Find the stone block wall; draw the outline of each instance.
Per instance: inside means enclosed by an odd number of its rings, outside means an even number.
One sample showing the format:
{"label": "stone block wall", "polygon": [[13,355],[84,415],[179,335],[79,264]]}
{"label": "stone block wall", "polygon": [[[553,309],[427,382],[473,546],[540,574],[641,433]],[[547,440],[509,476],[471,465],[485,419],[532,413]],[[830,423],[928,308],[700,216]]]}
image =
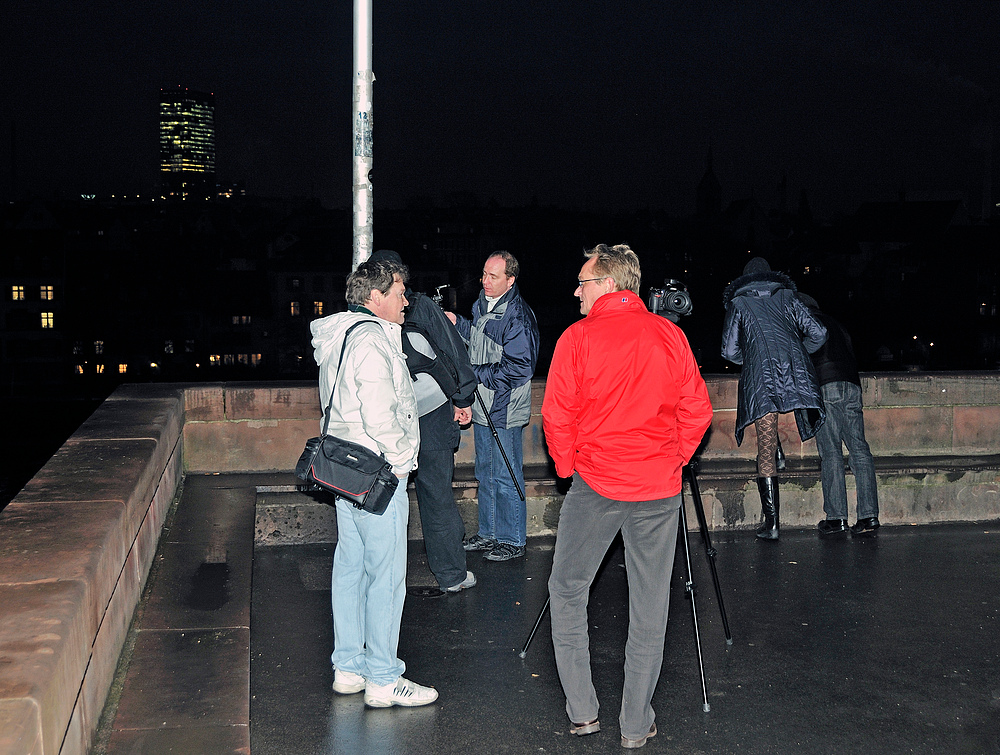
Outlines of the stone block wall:
{"label": "stone block wall", "polygon": [[[1000,452],[1000,375],[988,372],[974,373],[883,373],[863,376],[866,431],[873,453],[880,457],[986,456]],[[317,389],[314,383],[291,382],[266,385],[214,384],[191,386],[186,390],[185,467],[191,471],[277,471],[292,469],[307,438],[319,434],[321,410]],[[732,376],[705,376],[715,416],[700,455],[706,463],[721,460],[754,460],[756,443],[753,426],[747,428],[742,446],[737,447],[734,435],[738,379]],[[524,434],[524,465],[546,469],[550,464],[544,440],[540,410],[545,386],[544,380],[533,380],[532,415]],[[780,416],[779,431],[785,452],[792,459],[817,459],[815,441],[800,442],[792,415]],[[455,460],[459,468],[474,464],[475,449],[471,430],[465,431]]]}
{"label": "stone block wall", "polygon": [[0,754],[59,753],[88,753],[125,638],[156,548],[163,522],[181,478],[183,407],[182,388],[148,387],[121,389],[95,412],[0,514],[0,690]]}

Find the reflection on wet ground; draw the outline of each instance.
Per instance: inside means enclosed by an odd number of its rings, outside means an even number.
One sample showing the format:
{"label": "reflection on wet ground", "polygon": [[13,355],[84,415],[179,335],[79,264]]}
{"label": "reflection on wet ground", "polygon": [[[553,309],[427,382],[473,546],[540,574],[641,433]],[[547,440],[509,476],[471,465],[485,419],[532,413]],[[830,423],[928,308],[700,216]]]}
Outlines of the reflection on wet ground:
{"label": "reflection on wet ground", "polygon": [[[693,532],[690,538],[702,652],[710,711],[704,712],[695,636],[680,555],[673,574],[671,614],[663,670],[654,700],[660,736],[647,742],[646,751],[696,753],[1000,752],[1000,527],[971,525],[884,528],[878,538],[825,542],[811,532],[784,532],[778,543],[761,543],[750,533],[713,533],[720,582],[734,642],[727,646],[702,540]],[[476,587],[456,596],[423,597],[420,587],[432,585],[420,542],[410,542],[409,592],[404,611],[399,653],[412,680],[439,688],[440,700],[427,708],[366,710],[361,697],[332,694],[329,579],[333,546],[321,545],[258,548],[255,555],[251,648],[251,739],[254,755],[301,753],[619,752],[617,715],[621,697],[627,606],[623,550],[613,548],[591,595],[590,612],[592,664],[602,705],[602,732],[583,738],[570,736],[545,617],[524,659],[518,656],[544,603],[553,539],[531,539],[526,558],[495,564],[470,554],[469,565],[480,581]]]}

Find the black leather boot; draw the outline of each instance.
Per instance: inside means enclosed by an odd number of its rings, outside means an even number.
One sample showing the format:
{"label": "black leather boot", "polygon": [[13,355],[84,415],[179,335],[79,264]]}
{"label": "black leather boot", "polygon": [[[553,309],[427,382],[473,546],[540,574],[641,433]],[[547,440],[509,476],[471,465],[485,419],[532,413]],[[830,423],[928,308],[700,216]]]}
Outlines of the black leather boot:
{"label": "black leather boot", "polygon": [[778,481],[776,477],[757,477],[758,490],[760,494],[762,510],[764,518],[763,524],[759,527],[756,534],[758,538],[768,540],[779,540],[779,502]]}

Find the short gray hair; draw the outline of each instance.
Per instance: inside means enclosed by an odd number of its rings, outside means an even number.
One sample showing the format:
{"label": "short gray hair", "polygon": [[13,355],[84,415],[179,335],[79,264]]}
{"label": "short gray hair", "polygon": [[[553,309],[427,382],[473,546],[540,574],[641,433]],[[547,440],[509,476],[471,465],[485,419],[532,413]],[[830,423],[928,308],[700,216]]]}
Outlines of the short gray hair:
{"label": "short gray hair", "polygon": [[405,265],[387,260],[383,259],[375,261],[369,260],[359,265],[357,269],[348,276],[346,283],[346,299],[349,305],[364,305],[369,299],[374,288],[384,294],[388,293],[395,281],[395,276],[399,275],[404,284],[408,281],[409,275],[408,269]]}
{"label": "short gray hair", "polygon": [[595,275],[603,277],[611,277],[615,282],[617,290],[630,290],[639,295],[641,272],[638,256],[628,245],[621,244],[610,247],[604,244],[600,244],[592,249],[584,252],[586,259],[596,259],[594,269]]}

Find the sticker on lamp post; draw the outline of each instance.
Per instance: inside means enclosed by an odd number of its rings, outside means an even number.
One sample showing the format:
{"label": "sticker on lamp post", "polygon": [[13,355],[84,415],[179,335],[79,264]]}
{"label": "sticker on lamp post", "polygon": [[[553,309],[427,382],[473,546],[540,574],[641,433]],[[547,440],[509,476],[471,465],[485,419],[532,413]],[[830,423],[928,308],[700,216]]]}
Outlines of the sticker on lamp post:
{"label": "sticker on lamp post", "polygon": [[369,112],[361,112],[357,114],[354,132],[355,142],[354,157],[372,158],[373,154],[372,117]]}

